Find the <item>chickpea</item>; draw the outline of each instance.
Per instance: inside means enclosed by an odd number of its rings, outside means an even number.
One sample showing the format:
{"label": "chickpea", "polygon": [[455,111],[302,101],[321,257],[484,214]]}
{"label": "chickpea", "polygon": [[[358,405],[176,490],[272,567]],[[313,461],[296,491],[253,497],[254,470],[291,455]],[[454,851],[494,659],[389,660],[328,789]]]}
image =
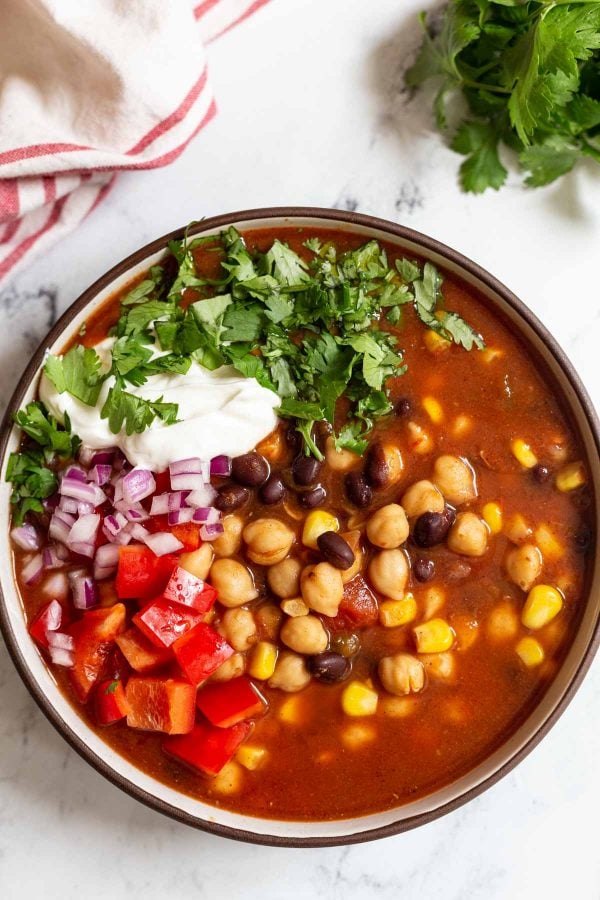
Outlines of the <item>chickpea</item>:
{"label": "chickpea", "polygon": [[511,581],[521,588],[522,591],[528,592],[540,575],[542,568],[542,555],[539,549],[533,544],[524,544],[511,550],[507,555],[505,563],[507,573]]}
{"label": "chickpea", "polygon": [[298,653],[313,655],[324,652],[328,645],[328,635],[321,621],[317,616],[309,615],[287,619],[281,628],[280,637],[284,644]]}
{"label": "chickpea", "polygon": [[202,580],[206,580],[212,565],[214,557],[213,549],[210,543],[205,543],[196,550],[191,552],[183,553],[179,556],[178,563],[180,567]]}
{"label": "chickpea", "polygon": [[395,549],[405,542],[409,535],[409,523],[404,509],[399,504],[391,503],[377,510],[367,522],[366,530],[368,539],[374,546],[384,549]]}
{"label": "chickpea", "polygon": [[444,652],[429,654],[421,654],[420,659],[428,673],[431,677],[442,680],[450,680],[454,678],[455,674],[455,657],[453,653],[444,650]]}
{"label": "chickpea", "polygon": [[246,608],[236,608],[228,609],[224,614],[219,625],[218,630],[236,651],[244,651],[249,649],[256,641],[258,636],[257,629],[253,614]]}
{"label": "chickpea", "polygon": [[243,537],[247,547],[247,555],[254,562],[260,565],[270,566],[282,561],[287,555],[295,539],[294,533],[281,520],[273,518],[260,518],[250,522],[243,530]]}
{"label": "chickpea", "polygon": [[246,659],[244,654],[240,652],[236,652],[223,663],[212,675],[210,680],[215,681],[222,682],[231,680],[240,676],[244,673],[246,665]]}
{"label": "chickpea", "polygon": [[274,672],[268,682],[270,687],[275,688],[288,692],[295,692],[300,691],[308,685],[311,679],[304,657],[290,651],[284,651],[280,655],[277,661]]}
{"label": "chickpea", "polygon": [[401,452],[398,447],[392,444],[373,443],[367,455],[364,473],[368,484],[374,489],[387,488],[397,483],[402,475],[404,465]]}
{"label": "chickpea", "polygon": [[270,567],[267,573],[267,582],[272,592],[278,597],[282,599],[286,599],[298,597],[300,593],[300,576],[302,569],[302,564],[297,558],[289,557]]}
{"label": "chickpea", "polygon": [[382,658],[379,663],[378,670],[379,677],[384,688],[389,693],[397,696],[401,696],[411,693],[417,693],[423,689],[425,682],[425,671],[422,663],[413,655],[406,653],[398,653],[394,655]]}
{"label": "chickpea", "polygon": [[210,581],[212,585],[218,592],[218,600],[223,606],[230,607],[241,606],[255,599],[258,595],[251,572],[243,565],[235,560],[227,559],[218,559],[213,564],[210,570]]}
{"label": "chickpea", "polygon": [[364,562],[364,553],[360,544],[361,532],[358,530],[353,530],[346,533],[341,533],[341,537],[348,543],[355,556],[355,560],[352,566],[348,569],[344,570],[340,570],[343,584],[347,583],[351,580],[362,570]]}
{"label": "chickpea", "polygon": [[480,557],[486,552],[488,540],[488,530],[486,525],[475,513],[469,512],[458,513],[454,523],[450,529],[447,541],[449,549],[460,554],[472,557]]}
{"label": "chickpea", "polygon": [[301,590],[304,601],[310,608],[326,616],[335,617],[342,599],[344,587],[340,571],[327,562],[322,562],[312,566],[305,567],[301,576]]}
{"label": "chickpea", "polygon": [[439,513],[443,512],[445,505],[444,498],[442,494],[432,482],[427,480],[422,480],[411,485],[402,497],[401,504],[407,516],[412,519],[417,518],[427,512],[435,512]]}
{"label": "chickpea", "polygon": [[383,550],[374,556],[370,563],[368,571],[371,582],[376,591],[385,597],[394,600],[400,600],[404,598],[409,572],[408,563],[405,553],[399,549]]}
{"label": "chickpea", "polygon": [[239,515],[232,514],[224,517],[222,521],[224,532],[212,542],[212,546],[217,557],[229,557],[238,553],[241,545],[242,530],[244,525],[243,519]]}
{"label": "chickpea", "polygon": [[326,441],[325,448],[325,459],[327,464],[332,471],[339,472],[346,472],[357,466],[361,458],[351,451],[346,449],[337,450],[335,446],[335,441],[333,437],[329,436]]}
{"label": "chickpea", "polygon": [[277,641],[281,621],[283,617],[283,613],[279,607],[271,603],[262,603],[256,610],[254,614],[261,640]]}
{"label": "chickpea", "polygon": [[492,641],[497,642],[507,641],[515,638],[519,630],[519,617],[511,601],[509,600],[503,600],[494,607],[490,613],[486,626],[487,635]]}
{"label": "chickpea", "polygon": [[476,498],[477,494],[475,475],[470,465],[464,460],[458,457],[450,455],[444,455],[437,458],[434,465],[433,481],[448,502],[456,506],[466,503]]}

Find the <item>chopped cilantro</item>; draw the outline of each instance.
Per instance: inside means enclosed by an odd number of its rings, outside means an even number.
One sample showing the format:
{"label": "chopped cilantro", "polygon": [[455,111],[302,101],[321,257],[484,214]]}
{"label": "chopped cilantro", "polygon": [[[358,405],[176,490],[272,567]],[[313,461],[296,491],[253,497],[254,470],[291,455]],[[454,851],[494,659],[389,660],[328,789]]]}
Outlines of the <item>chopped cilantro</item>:
{"label": "chopped cilantro", "polygon": [[47,376],[53,383],[59,393],[67,392],[85,404],[91,406],[96,404],[101,387],[105,377],[100,370],[101,364],[99,356],[93,348],[88,348],[78,344],[73,346],[62,356],[48,355],[44,366],[44,370]]}
{"label": "chopped cilantro", "polygon": [[117,382],[110,390],[100,413],[102,419],[107,419],[110,430],[116,434],[124,429],[127,434],[140,433],[150,426],[157,417],[168,425],[172,424],[177,421],[177,404],[163,402],[161,397],[158,401],[151,401],[134,395],[122,389],[121,385]]}

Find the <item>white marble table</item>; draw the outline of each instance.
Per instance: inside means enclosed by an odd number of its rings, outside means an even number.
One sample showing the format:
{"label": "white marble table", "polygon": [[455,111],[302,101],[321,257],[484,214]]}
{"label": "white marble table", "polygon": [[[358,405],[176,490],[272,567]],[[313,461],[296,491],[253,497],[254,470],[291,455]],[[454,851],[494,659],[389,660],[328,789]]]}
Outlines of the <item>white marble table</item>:
{"label": "white marble table", "polygon": [[[418,40],[414,14],[427,0],[352,2],[345,0],[273,0],[250,21],[212,46],[211,72],[220,107],[220,115],[176,163],[165,170],[121,176],[108,199],[79,230],[0,291],[0,400],[4,405],[30,353],[58,314],[108,266],[146,241],[193,218],[236,209],[273,204],[311,204],[356,209],[410,225],[449,243],[492,270],[544,319],[573,358],[596,402],[600,397],[597,247],[600,239],[600,173],[590,166],[545,191],[525,191],[514,176],[502,192],[477,198],[460,194],[455,181],[457,158],[431,133],[428,112],[402,92],[400,67]],[[220,840],[178,825],[132,801],[84,764],[53,730],[31,700],[2,648],[0,655],[0,896],[9,900],[42,896],[47,900],[191,898],[343,898],[347,900],[506,900],[575,897],[587,900],[600,897],[600,865],[595,808],[600,798],[600,731],[596,719],[600,698],[600,664],[596,663],[571,706],[545,740],[520,767],[483,796],[453,814],[415,832],[370,845],[314,851],[263,849]]]}

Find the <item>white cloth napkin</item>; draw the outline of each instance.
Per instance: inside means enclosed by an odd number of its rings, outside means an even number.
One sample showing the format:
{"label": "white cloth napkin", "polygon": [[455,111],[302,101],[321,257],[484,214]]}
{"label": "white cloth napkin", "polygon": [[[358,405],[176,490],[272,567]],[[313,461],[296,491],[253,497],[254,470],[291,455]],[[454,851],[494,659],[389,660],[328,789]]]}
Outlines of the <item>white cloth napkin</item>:
{"label": "white cloth napkin", "polygon": [[217,110],[207,78],[206,45],[252,14],[269,0],[166,0],[1,0],[0,19],[0,281],[76,226],[99,203],[113,184],[117,170],[147,169],[165,165],[176,159],[193,137],[209,122]]}

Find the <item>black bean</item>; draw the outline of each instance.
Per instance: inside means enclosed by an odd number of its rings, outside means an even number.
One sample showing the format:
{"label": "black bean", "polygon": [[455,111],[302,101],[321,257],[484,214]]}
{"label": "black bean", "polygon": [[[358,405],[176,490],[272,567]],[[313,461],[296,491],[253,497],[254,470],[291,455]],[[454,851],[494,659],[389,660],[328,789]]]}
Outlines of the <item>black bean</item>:
{"label": "black bean", "polygon": [[411,401],[406,397],[401,397],[396,403],[394,409],[396,415],[400,417],[407,416],[411,412],[412,406]]}
{"label": "black bean", "polygon": [[265,458],[255,451],[253,451],[238,457],[235,457],[232,461],[232,477],[238,483],[247,487],[257,487],[264,484],[267,480],[269,475],[269,466]]}
{"label": "black bean", "polygon": [[418,558],[413,562],[412,570],[415,577],[419,582],[426,582],[432,579],[435,574],[435,564],[432,559]]}
{"label": "black bean", "polygon": [[340,654],[332,651],[327,651],[308,658],[308,669],[314,677],[318,680],[325,683],[335,683],[344,680],[350,674],[351,668],[351,664],[349,660]]}
{"label": "black bean", "polygon": [[228,512],[237,509],[246,503],[250,497],[250,493],[247,488],[241,486],[236,484],[227,484],[218,489],[218,495],[214,502],[215,507],[221,511]]}
{"label": "black bean", "polygon": [[264,485],[259,489],[259,495],[260,499],[264,504],[271,505],[278,503],[285,496],[285,487],[281,479],[278,475],[272,474]]}
{"label": "black bean", "polygon": [[372,500],[372,490],[362,473],[355,471],[347,474],[345,478],[345,487],[348,498],[356,507],[363,508],[368,507]]}
{"label": "black bean", "polygon": [[325,560],[338,569],[345,570],[351,568],[355,561],[355,555],[348,543],[339,535],[333,531],[329,531],[321,534],[317,539],[317,544],[319,549]]}
{"label": "black bean", "polygon": [[380,443],[375,443],[369,450],[367,455],[364,474],[367,482],[372,488],[382,488],[387,484],[389,477],[389,468],[383,448]]}
{"label": "black bean", "polygon": [[292,467],[292,472],[294,480],[298,485],[305,486],[313,485],[318,480],[319,472],[321,468],[321,463],[313,456],[307,456],[303,454],[299,454],[294,460]]}
{"label": "black bean", "polygon": [[587,526],[583,526],[574,534],[574,543],[578,551],[582,553],[587,553],[590,549],[592,542],[592,530]]}
{"label": "black bean", "polygon": [[301,450],[303,441],[302,436],[297,429],[297,424],[296,420],[292,420],[287,427],[285,435],[286,441],[288,445],[293,451],[297,453]]}
{"label": "black bean", "polygon": [[413,530],[413,539],[417,546],[424,547],[431,547],[443,542],[456,516],[456,512],[447,506],[444,511],[440,513],[436,512],[427,512],[418,517]]}
{"label": "black bean", "polygon": [[298,501],[301,506],[306,509],[312,509],[321,505],[325,500],[327,496],[325,489],[320,484],[308,491],[302,492],[298,494]]}
{"label": "black bean", "polygon": [[531,474],[535,481],[541,484],[547,482],[551,474],[549,468],[541,464],[536,464],[531,470]]}

